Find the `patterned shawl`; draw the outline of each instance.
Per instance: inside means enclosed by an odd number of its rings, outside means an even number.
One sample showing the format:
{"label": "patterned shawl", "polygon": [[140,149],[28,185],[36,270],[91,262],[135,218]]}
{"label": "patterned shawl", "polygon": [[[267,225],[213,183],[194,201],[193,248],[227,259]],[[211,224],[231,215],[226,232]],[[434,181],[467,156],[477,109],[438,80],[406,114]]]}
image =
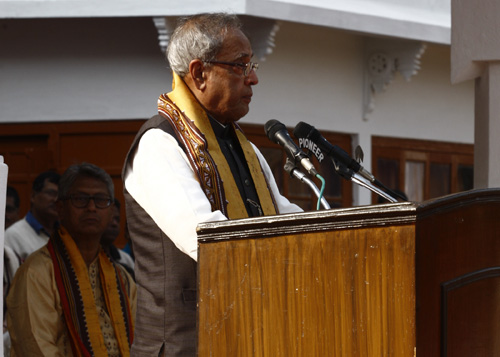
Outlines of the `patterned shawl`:
{"label": "patterned shawl", "polygon": [[[60,227],[58,231],[50,239],[48,247],[53,263],[56,282],[59,292],[65,320],[69,330],[72,349],[75,356],[108,356],[107,350],[101,330],[94,298],[88,274],[88,269],[74,241],[64,227]],[[133,337],[133,323],[128,296],[125,289],[124,278],[103,251],[101,250],[98,257],[99,261],[101,283],[107,309],[115,332],[115,336],[122,356],[129,356],[129,350]]]}
{"label": "patterned shawl", "polygon": [[[228,218],[235,219],[248,217],[246,209],[228,164],[220,148],[212,128],[207,114],[181,78],[174,73],[173,92],[161,95],[158,100],[158,108],[159,114],[168,119],[177,133],[177,137],[184,147],[191,166],[197,175],[201,186],[211,204],[213,210],[220,210]],[[236,123],[232,123],[248,164],[252,178],[255,184],[258,195],[264,215],[273,215],[277,213],[276,203],[254,150],[240,128]]]}

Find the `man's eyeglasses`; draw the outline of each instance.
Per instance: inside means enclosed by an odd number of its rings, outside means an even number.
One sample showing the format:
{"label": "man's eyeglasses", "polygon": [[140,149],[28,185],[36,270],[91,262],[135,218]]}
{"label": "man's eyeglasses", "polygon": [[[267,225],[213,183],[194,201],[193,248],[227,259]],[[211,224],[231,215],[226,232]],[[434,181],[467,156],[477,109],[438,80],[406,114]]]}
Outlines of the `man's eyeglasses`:
{"label": "man's eyeglasses", "polygon": [[77,208],[83,208],[87,207],[91,199],[93,200],[96,207],[99,208],[106,208],[110,206],[112,202],[112,198],[108,196],[98,195],[93,196],[86,194],[71,194],[67,197],[63,198],[63,200],[70,200],[73,205]]}
{"label": "man's eyeglasses", "polygon": [[259,65],[260,64],[252,62],[246,63],[229,62],[223,61],[205,61],[205,63],[212,64],[219,64],[242,68],[243,69],[243,73],[245,77],[248,77],[252,71],[256,71],[258,69]]}

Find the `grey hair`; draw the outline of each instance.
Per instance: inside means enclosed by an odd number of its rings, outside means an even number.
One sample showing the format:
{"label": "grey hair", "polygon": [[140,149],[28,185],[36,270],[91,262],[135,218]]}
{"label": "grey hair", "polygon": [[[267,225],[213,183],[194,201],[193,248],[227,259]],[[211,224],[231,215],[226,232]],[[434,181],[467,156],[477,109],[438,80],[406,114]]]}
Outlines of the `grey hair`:
{"label": "grey hair", "polygon": [[189,65],[192,60],[197,59],[204,61],[208,61],[215,60],[218,53],[221,49],[226,35],[229,29],[242,29],[242,24],[236,15],[221,13],[205,13],[187,17],[181,18],[178,25],[170,38],[166,53],[170,68],[182,78],[189,72]]}
{"label": "grey hair", "polygon": [[82,163],[69,166],[61,177],[59,182],[58,197],[60,199],[66,198],[73,185],[77,178],[84,176],[94,178],[106,184],[110,196],[114,201],[114,185],[112,180],[109,174],[103,169],[93,164],[89,163]]}

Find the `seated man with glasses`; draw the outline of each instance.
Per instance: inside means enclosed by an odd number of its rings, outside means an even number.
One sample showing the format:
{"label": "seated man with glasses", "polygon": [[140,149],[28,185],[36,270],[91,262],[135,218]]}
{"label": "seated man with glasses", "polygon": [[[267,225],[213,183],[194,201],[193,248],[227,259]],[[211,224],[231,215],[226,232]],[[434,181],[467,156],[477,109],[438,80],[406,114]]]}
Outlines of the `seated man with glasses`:
{"label": "seated man with glasses", "polygon": [[136,300],[136,287],[132,278],[121,265],[113,263],[100,246],[101,238],[111,219],[114,188],[111,177],[103,170],[94,164],[71,165],[61,177],[57,205],[61,225],[51,236],[48,244],[30,255],[18,270],[7,298],[7,322],[12,341],[12,355],[24,356],[129,356],[133,335]]}
{"label": "seated man with glasses", "polygon": [[58,185],[60,176],[57,172],[47,171],[38,175],[33,182],[30,203],[30,209],[24,218],[11,225],[5,232],[5,245],[12,249],[19,257],[23,261],[27,256],[47,243],[50,236],[57,227],[58,217],[56,207],[56,201],[58,193]]}
{"label": "seated man with glasses", "polygon": [[236,122],[248,113],[254,87],[258,82],[256,71],[259,66],[252,61],[253,50],[238,18],[230,14],[216,13],[197,15],[183,19],[170,38],[167,50],[168,61],[173,72],[173,90],[158,97],[158,114],[146,122],[137,135],[126,158],[123,173],[128,228],[136,260],[135,271],[138,288],[138,308],[136,332],[132,349],[134,356],[196,356],[196,301],[197,241],[196,226],[201,222],[297,212],[301,210],[281,195],[268,164],[258,149],[249,142]]}

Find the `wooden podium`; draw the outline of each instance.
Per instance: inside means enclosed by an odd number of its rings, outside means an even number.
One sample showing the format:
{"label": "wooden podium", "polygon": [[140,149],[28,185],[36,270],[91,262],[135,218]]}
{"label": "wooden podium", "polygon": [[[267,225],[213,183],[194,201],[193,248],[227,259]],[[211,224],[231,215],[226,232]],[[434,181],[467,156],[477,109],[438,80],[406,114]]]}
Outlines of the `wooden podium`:
{"label": "wooden podium", "polygon": [[500,354],[500,190],[490,189],[465,192],[418,204],[412,203],[388,204],[199,224],[198,356],[487,356]]}

